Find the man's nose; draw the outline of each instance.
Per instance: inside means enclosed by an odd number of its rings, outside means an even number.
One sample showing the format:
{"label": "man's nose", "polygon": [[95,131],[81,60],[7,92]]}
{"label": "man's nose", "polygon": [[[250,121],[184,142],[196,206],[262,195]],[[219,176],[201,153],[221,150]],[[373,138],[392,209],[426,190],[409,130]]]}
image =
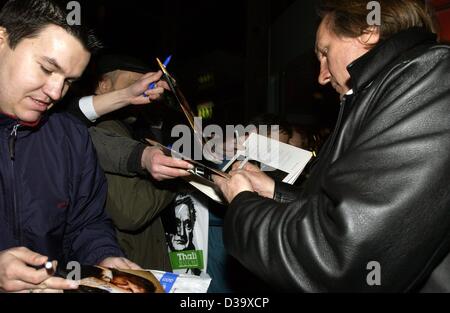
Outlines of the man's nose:
{"label": "man's nose", "polygon": [[60,100],[62,97],[64,85],[64,79],[58,78],[54,77],[56,78],[50,79],[49,79],[43,88],[43,92],[54,102]]}
{"label": "man's nose", "polygon": [[331,75],[328,69],[328,66],[324,63],[326,62],[322,61],[320,67],[320,74],[319,72],[318,80],[319,84],[324,85],[328,84],[329,83],[331,79]]}
{"label": "man's nose", "polygon": [[186,235],[186,228],[183,224],[181,228],[180,226],[180,237],[185,237]]}

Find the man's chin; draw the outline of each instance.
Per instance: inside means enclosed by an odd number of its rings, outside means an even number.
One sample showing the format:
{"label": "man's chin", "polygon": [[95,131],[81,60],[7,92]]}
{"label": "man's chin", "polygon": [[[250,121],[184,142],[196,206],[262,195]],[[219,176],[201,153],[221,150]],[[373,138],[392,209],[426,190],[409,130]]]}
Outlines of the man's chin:
{"label": "man's chin", "polygon": [[179,251],[184,250],[187,246],[187,244],[173,244],[173,245],[175,249],[175,250]]}
{"label": "man's chin", "polygon": [[38,112],[27,112],[23,114],[17,114],[17,119],[27,124],[35,124],[39,122],[42,116],[42,114]]}

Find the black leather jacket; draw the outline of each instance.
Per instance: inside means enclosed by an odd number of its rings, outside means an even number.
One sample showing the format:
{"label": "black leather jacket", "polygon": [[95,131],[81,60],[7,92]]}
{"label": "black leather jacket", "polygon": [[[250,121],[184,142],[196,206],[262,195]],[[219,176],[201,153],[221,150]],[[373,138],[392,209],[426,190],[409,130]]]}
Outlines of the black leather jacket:
{"label": "black leather jacket", "polygon": [[[286,185],[276,184],[276,200],[264,198],[249,192],[240,193],[231,203],[225,220],[224,233],[225,244],[228,251],[249,269],[262,278],[284,290],[313,292],[332,291],[450,291],[450,273],[449,258],[444,261],[450,249],[450,47],[435,43],[435,37],[421,29],[413,28],[402,32],[379,44],[349,66],[354,94],[343,98],[338,123],[332,136],[324,147],[303,190],[293,193]],[[367,280],[373,269],[367,266],[372,260],[380,264],[381,285],[370,286]]]}

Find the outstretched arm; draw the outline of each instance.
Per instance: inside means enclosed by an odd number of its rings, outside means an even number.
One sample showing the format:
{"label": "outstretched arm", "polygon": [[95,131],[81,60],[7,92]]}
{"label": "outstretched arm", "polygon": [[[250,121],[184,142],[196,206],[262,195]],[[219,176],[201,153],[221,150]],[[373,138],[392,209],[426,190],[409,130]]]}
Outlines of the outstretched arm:
{"label": "outstretched arm", "polygon": [[[159,80],[161,79],[162,72],[157,72],[155,73],[148,73],[143,76],[137,81],[128,87],[123,89],[99,95],[93,96],[93,101],[92,105],[96,116],[91,116],[94,120],[100,117],[129,105],[146,105],[161,97],[165,89],[169,89],[167,82]],[[148,89],[149,84],[153,83],[156,82],[156,85],[154,89]]]}

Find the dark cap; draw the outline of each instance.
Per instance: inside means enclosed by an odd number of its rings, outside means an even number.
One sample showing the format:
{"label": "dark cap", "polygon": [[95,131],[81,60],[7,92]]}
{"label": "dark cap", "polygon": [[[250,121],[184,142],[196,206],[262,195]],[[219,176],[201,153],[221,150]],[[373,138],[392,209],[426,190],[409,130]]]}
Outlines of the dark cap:
{"label": "dark cap", "polygon": [[150,66],[141,60],[131,56],[121,55],[115,54],[106,55],[102,56],[98,59],[97,66],[97,74],[101,75],[118,70],[128,71],[140,73],[144,74],[150,72],[151,70]]}

